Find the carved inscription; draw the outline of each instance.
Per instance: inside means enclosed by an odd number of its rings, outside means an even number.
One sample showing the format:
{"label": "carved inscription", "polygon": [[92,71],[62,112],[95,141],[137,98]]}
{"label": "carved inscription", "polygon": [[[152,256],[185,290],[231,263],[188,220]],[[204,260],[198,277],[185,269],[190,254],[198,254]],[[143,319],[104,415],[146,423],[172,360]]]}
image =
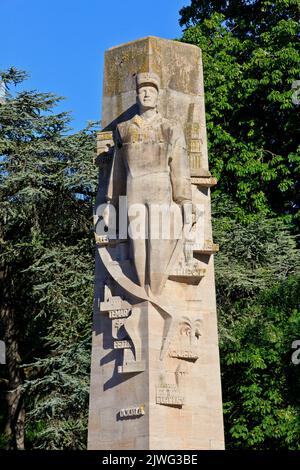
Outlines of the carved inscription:
{"label": "carved inscription", "polygon": [[119,418],[123,419],[126,418],[132,418],[144,415],[145,413],[145,406],[143,405],[141,405],[137,407],[127,408],[121,409],[118,414]]}
{"label": "carved inscription", "polygon": [[101,245],[107,245],[109,243],[109,239],[108,239],[107,235],[99,235],[96,233],[94,233],[96,244]]}
{"label": "carved inscription", "polygon": [[127,318],[129,314],[130,310],[131,309],[122,309],[118,310],[110,310],[109,313],[109,318],[113,319],[118,318]]}
{"label": "carved inscription", "polygon": [[195,282],[200,281],[201,278],[205,276],[206,270],[202,268],[199,267],[198,263],[188,264],[183,263],[181,262],[178,266],[174,268],[172,272],[169,276],[170,279],[184,282],[195,281]]}
{"label": "carved inscription", "polygon": [[173,275],[175,276],[192,277],[196,276],[197,277],[203,277],[205,274],[205,269],[200,268],[196,266],[183,266],[176,269]]}
{"label": "carved inscription", "polygon": [[124,310],[130,310],[131,305],[125,300],[118,296],[114,296],[107,299],[103,302],[100,302],[100,308],[101,312],[106,312]]}
{"label": "carved inscription", "polygon": [[199,356],[199,352],[195,350],[187,349],[186,350],[182,349],[171,349],[169,352],[169,356],[171,357],[183,359],[188,360],[195,361],[197,360]]}
{"label": "carved inscription", "polygon": [[184,403],[184,398],[177,386],[173,384],[161,384],[160,386],[156,388],[156,403],[158,404],[172,406],[178,406],[182,407]]}
{"label": "carved inscription", "polygon": [[215,186],[217,183],[217,179],[214,177],[208,177],[210,178],[204,177],[195,177],[192,179],[192,183],[198,185],[196,186],[210,187]]}
{"label": "carved inscription", "polygon": [[129,341],[125,340],[116,340],[118,341],[114,341],[114,349],[127,349],[131,348],[131,345]]}

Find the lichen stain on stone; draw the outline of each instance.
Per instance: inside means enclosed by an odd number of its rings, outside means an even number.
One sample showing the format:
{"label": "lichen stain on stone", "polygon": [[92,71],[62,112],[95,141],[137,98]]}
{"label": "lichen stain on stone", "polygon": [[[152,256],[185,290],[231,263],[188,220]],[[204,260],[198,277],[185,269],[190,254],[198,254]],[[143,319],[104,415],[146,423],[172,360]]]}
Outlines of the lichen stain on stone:
{"label": "lichen stain on stone", "polygon": [[[190,97],[189,99],[185,98],[182,103],[182,112],[181,116],[187,115],[187,106],[193,96],[203,96],[202,87],[203,89],[201,69],[201,52],[199,48],[190,48],[186,45],[182,43],[174,41],[157,39],[152,37],[144,40],[115,48],[106,52],[105,67],[104,92],[104,96],[108,98],[113,98],[114,105],[112,115],[108,118],[109,122],[115,116],[119,116],[125,111],[124,106],[129,106],[127,99],[123,102],[124,93],[135,90],[135,74],[139,72],[154,72],[160,77],[162,90],[169,90],[176,93],[182,93]],[[164,113],[168,114],[168,106],[164,105]],[[190,144],[190,136],[187,134],[187,143]],[[184,126],[187,117],[182,119]],[[161,103],[165,103],[164,97]],[[172,109],[171,115],[175,112]]]}
{"label": "lichen stain on stone", "polygon": [[[106,58],[105,69],[105,82],[104,94],[107,96],[112,96],[128,90],[128,77],[132,76],[138,72],[149,72],[149,52],[146,42],[139,44],[121,47],[119,50],[108,51]],[[134,86],[134,80],[132,80],[132,89]]]}

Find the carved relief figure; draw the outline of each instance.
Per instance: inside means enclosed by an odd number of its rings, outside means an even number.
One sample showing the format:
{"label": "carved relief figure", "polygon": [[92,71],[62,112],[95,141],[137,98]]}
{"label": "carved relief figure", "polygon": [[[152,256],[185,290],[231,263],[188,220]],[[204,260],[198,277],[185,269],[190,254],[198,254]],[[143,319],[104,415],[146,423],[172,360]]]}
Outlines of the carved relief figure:
{"label": "carved relief figure", "polygon": [[197,360],[199,356],[200,339],[202,335],[202,318],[197,318],[192,320],[186,316],[183,316],[180,321],[178,327],[178,332],[174,339],[175,340],[169,351],[170,356],[182,359],[193,362]]}
{"label": "carved relief figure", "polygon": [[[157,237],[157,223],[154,228],[151,218],[153,214],[152,208],[162,204],[171,210],[175,203],[183,212],[185,206],[191,204],[191,190],[190,173],[184,135],[180,125],[162,117],[157,108],[160,87],[159,78],[155,73],[139,73],[136,77],[138,114],[129,120],[118,124],[114,135],[115,151],[112,169],[108,187],[107,200],[117,208],[119,196],[126,195],[129,210],[134,204],[140,204],[143,208],[145,227],[145,236],[130,238],[131,255],[136,272],[138,284],[146,289],[150,288],[154,295],[160,294],[168,265],[177,242],[175,238],[165,239],[161,236]],[[128,211],[129,226],[136,216]],[[106,219],[108,224],[109,209],[106,213]],[[155,227],[155,236],[151,233]]]}

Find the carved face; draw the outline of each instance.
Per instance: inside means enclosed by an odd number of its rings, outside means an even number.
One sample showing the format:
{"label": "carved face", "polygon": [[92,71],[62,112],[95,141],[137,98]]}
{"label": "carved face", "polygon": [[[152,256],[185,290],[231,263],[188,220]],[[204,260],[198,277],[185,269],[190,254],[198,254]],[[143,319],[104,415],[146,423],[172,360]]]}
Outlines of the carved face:
{"label": "carved face", "polygon": [[155,108],[157,104],[158,98],[158,91],[156,87],[152,85],[147,85],[145,84],[138,88],[137,92],[138,102],[139,106],[143,108],[144,109],[148,109]]}

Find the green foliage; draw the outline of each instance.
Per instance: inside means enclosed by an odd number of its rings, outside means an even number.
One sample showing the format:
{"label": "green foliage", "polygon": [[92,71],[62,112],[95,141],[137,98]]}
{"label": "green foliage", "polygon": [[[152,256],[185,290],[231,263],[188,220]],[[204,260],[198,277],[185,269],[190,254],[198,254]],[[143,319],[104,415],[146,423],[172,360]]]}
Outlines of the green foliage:
{"label": "green foliage", "polygon": [[215,13],[224,14],[226,27],[233,30],[234,28],[236,36],[242,36],[246,35],[252,38],[256,38],[264,32],[268,31],[282,19],[288,20],[299,21],[299,0],[204,0],[191,0],[191,4],[182,8],[180,11],[181,16],[180,25],[188,27],[202,22]]}
{"label": "green foliage", "polygon": [[223,300],[219,303],[221,309],[225,306],[230,305],[237,299],[247,299],[269,288],[275,282],[279,282],[286,279],[290,275],[296,274],[300,269],[300,253],[296,246],[295,237],[290,235],[288,228],[280,218],[269,218],[261,217],[247,223],[238,221],[238,206],[225,196],[220,196],[216,193],[213,199],[213,214],[214,236],[222,248],[215,260],[218,284],[218,296]]}
{"label": "green foliage", "polygon": [[[84,448],[86,444],[86,428],[89,374],[93,275],[92,207],[97,181],[97,172],[92,163],[95,151],[95,131],[92,124],[82,131],[74,135],[67,135],[69,119],[68,113],[54,114],[53,109],[60,99],[52,94],[29,91],[13,94],[9,91],[0,107],[0,233],[0,270],[6,273],[1,309],[7,304],[14,313],[14,334],[18,341],[20,358],[14,357],[15,366],[23,371],[23,385],[26,408],[26,440],[28,448]],[[7,89],[23,80],[27,75],[13,68],[1,74]]]}
{"label": "green foliage", "polygon": [[299,226],[299,177],[300,157],[298,116],[300,107],[292,103],[292,83],[300,78],[300,26],[299,21],[300,1],[236,1],[224,2],[193,0],[191,5],[181,10],[182,15],[181,24],[189,27],[185,30],[182,41],[198,45],[202,49],[206,98],[207,124],[211,170],[219,180],[219,191],[229,194],[234,197],[240,208],[240,217],[249,218],[250,214],[275,214],[293,221],[294,225]]}
{"label": "green foliage", "polygon": [[25,366],[25,371],[30,371],[31,379],[25,383],[25,389],[29,398],[33,400],[30,411],[27,415],[27,428],[31,429],[37,423],[43,423],[43,427],[36,437],[34,443],[35,447],[50,449],[76,449],[85,447],[87,439],[87,416],[89,388],[90,350],[91,326],[91,309],[93,302],[93,260],[90,239],[85,239],[72,246],[56,246],[45,251],[41,250],[40,255],[30,268],[35,280],[33,291],[33,301],[39,303],[39,316],[42,320],[47,317],[48,325],[47,336],[43,339],[51,348],[50,352],[45,357]]}
{"label": "green foliage", "polygon": [[214,237],[221,245],[221,251],[215,258],[221,356],[222,382],[225,418],[226,448],[257,449],[299,449],[300,435],[299,419],[300,415],[300,381],[298,368],[291,363],[292,343],[295,339],[299,339],[300,323],[300,251],[296,248],[295,237],[291,236],[282,220],[261,217],[259,221],[253,220],[247,224],[237,220],[238,207],[227,197],[214,196],[213,204]]}
{"label": "green foliage", "polygon": [[299,232],[299,176],[300,158],[299,135],[299,106],[292,102],[293,83],[300,78],[299,27],[300,0],[249,0],[215,1],[194,0],[181,10],[181,25],[186,27],[182,40],[199,46],[202,50],[206,99],[206,113],[211,171],[219,180],[218,189],[213,193],[214,225],[214,237],[222,249],[216,257],[216,271],[226,443],[228,449],[300,449],[300,391],[299,368],[291,363],[293,340],[299,339],[300,323],[299,293],[300,287],[300,261],[295,238],[290,234]]}
{"label": "green foliage", "polygon": [[265,291],[255,300],[250,301],[248,305],[240,311],[240,317],[234,320],[234,340],[228,340],[224,342],[222,350],[224,373],[223,380],[225,419],[227,431],[227,448],[276,449],[300,449],[300,404],[299,395],[300,387],[299,370],[291,362],[292,351],[291,346],[293,340],[298,339],[300,328],[300,306],[299,302],[300,284],[300,276],[296,277],[291,277],[270,289]]}

